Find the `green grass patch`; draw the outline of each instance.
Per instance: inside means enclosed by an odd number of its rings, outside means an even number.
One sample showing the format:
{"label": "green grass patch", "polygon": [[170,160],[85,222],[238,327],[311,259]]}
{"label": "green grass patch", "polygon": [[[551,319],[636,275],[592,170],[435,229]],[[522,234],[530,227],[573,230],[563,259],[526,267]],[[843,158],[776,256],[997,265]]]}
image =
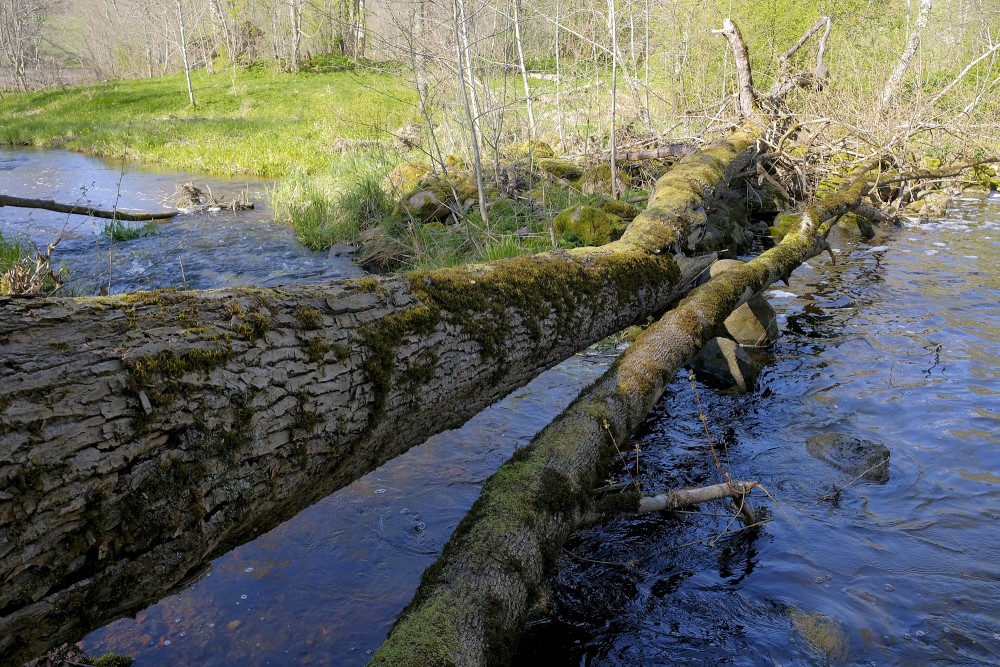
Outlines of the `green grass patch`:
{"label": "green grass patch", "polygon": [[130,241],[140,238],[160,235],[159,227],[153,222],[147,222],[143,224],[136,224],[118,220],[114,220],[105,226],[101,232],[101,236],[106,239],[113,241]]}
{"label": "green grass patch", "polygon": [[386,149],[350,152],[331,164],[325,171],[315,174],[298,171],[277,185],[271,195],[276,217],[292,225],[300,241],[312,249],[323,249],[337,243],[356,241],[361,231],[379,226],[391,213],[394,204],[382,186],[385,176],[402,158],[399,153]]}
{"label": "green grass patch", "polygon": [[20,258],[30,255],[30,251],[21,243],[15,239],[5,238],[0,231],[0,273],[3,273],[11,269]]}
{"label": "green grass patch", "polygon": [[183,74],[159,78],[108,82],[71,89],[7,95],[0,99],[0,143],[58,148],[206,173],[282,177],[296,172],[315,173],[323,171],[340,156],[332,145],[337,138],[383,139],[414,116],[415,93],[406,78],[382,69],[341,69],[325,61],[309,72],[283,73],[262,67],[211,74],[199,71],[192,74],[197,106],[189,107]]}

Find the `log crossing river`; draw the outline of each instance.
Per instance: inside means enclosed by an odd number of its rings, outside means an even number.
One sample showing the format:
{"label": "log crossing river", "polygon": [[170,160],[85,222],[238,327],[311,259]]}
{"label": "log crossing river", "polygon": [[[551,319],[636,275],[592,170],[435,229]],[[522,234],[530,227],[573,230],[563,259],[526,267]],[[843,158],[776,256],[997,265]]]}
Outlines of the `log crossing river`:
{"label": "log crossing river", "polygon": [[[718,482],[698,415],[699,397],[715,441],[726,448],[734,477],[762,482],[775,500],[758,500],[772,520],[760,529],[735,532],[724,506],[617,521],[579,533],[568,546],[548,598],[549,615],[534,616],[514,664],[587,665],[717,664],[952,665],[997,664],[1000,652],[1000,399],[1000,198],[959,200],[944,220],[907,224],[875,242],[833,237],[839,263],[818,257],[768,294],[779,315],[782,339],[759,358],[764,368],[754,393],[730,397],[679,377],[636,439],[641,449],[640,475],[648,488]],[[216,560],[206,574],[186,589],[84,638],[88,652],[127,652],[142,665],[364,665],[490,474],[607,365],[608,356],[592,353],[569,360],[456,431],[443,434],[317,504],[276,529]],[[343,259],[306,251],[264,212],[264,218],[231,220],[220,213],[167,224],[162,235],[111,249],[121,260],[111,288],[179,286],[181,262],[190,288],[323,280],[358,271]],[[59,199],[74,177],[95,200],[98,190],[119,198],[118,178],[127,185],[123,205],[151,210],[187,176],[126,170],[69,153],[0,151],[0,174],[8,185],[30,172],[35,185],[9,194]],[[107,283],[107,254],[95,227],[67,226],[66,217],[0,208],[0,230],[48,244],[53,232],[67,234],[55,254],[83,276],[91,259],[94,287]],[[846,433],[884,444],[892,451],[887,484],[860,482],[808,454],[806,439],[825,433]],[[209,180],[215,194],[230,197],[238,186]]]}

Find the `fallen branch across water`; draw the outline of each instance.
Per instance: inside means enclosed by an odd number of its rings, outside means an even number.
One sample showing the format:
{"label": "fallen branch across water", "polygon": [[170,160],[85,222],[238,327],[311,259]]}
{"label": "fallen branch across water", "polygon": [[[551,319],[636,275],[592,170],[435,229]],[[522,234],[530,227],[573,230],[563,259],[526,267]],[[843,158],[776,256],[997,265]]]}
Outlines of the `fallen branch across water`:
{"label": "fallen branch across water", "polygon": [[135,212],[131,213],[118,210],[104,210],[89,206],[83,206],[64,204],[49,200],[33,199],[4,195],[0,195],[0,207],[8,206],[22,208],[30,208],[48,210],[64,213],[89,216],[97,218],[112,219],[127,221],[143,221],[164,220],[172,218],[178,215],[179,211],[149,212]]}

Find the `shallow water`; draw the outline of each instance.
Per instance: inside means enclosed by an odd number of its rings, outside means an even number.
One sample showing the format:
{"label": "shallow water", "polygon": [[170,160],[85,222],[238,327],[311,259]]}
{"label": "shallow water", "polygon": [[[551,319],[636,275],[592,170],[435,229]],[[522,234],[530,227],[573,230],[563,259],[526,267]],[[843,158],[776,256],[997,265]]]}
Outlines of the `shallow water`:
{"label": "shallow water", "polygon": [[[908,225],[883,247],[844,242],[837,267],[818,257],[771,293],[784,333],[769,354],[756,392],[736,398],[698,387],[715,441],[727,449],[733,477],[760,481],[775,500],[758,500],[773,519],[762,528],[736,531],[723,504],[692,513],[623,520],[581,533],[566,548],[552,593],[552,615],[536,618],[518,660],[543,659],[550,665],[659,665],[688,664],[772,665],[983,665],[1000,663],[1000,267],[1000,199],[987,203],[963,200],[942,222]],[[680,376],[639,438],[644,455],[644,481],[653,488],[718,481],[698,416],[697,399],[688,381]],[[890,480],[884,485],[859,482],[807,455],[805,438],[824,432],[846,432],[886,444],[891,451]]]}
{"label": "shallow water", "polygon": [[114,651],[136,656],[136,666],[185,665],[363,665],[387,635],[394,617],[411,599],[423,569],[433,563],[461,518],[475,501],[485,480],[520,446],[524,445],[608,366],[612,357],[595,352],[571,358],[470,420],[463,428],[440,434],[330,496],[261,537],[215,560],[210,573],[192,586],[139,613],[135,619],[123,619],[89,635],[83,645],[92,654]]}
{"label": "shallow water", "polygon": [[309,251],[297,241],[290,227],[275,222],[266,200],[267,181],[203,176],[124,165],[65,151],[0,148],[0,192],[10,195],[109,209],[160,211],[172,204],[177,186],[193,180],[203,190],[206,186],[219,200],[230,201],[245,190],[256,208],[251,211],[186,214],[156,225],[159,234],[126,242],[112,242],[100,234],[109,221],[32,209],[0,207],[0,231],[5,237],[29,240],[41,249],[60,238],[53,252],[53,265],[67,268],[69,279],[65,289],[72,294],[91,295],[102,291],[116,293],[160,287],[207,289],[243,285],[272,286],[291,283],[319,282],[363,273],[344,254]]}

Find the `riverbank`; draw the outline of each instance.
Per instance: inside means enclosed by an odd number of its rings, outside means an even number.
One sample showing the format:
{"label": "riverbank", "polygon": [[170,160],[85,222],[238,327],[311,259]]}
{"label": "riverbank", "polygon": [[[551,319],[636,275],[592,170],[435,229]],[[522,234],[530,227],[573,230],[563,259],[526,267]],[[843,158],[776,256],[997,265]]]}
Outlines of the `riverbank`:
{"label": "riverbank", "polygon": [[382,140],[414,118],[415,94],[406,78],[387,68],[369,67],[341,71],[285,73],[263,66],[207,74],[203,69],[191,75],[198,105],[189,106],[183,74],[151,79],[119,80],[74,88],[7,95],[0,99],[0,143],[16,146],[60,148],[126,161],[160,165],[172,169],[222,175],[249,175],[280,179],[295,173],[318,173],[342,156],[338,140]]}

